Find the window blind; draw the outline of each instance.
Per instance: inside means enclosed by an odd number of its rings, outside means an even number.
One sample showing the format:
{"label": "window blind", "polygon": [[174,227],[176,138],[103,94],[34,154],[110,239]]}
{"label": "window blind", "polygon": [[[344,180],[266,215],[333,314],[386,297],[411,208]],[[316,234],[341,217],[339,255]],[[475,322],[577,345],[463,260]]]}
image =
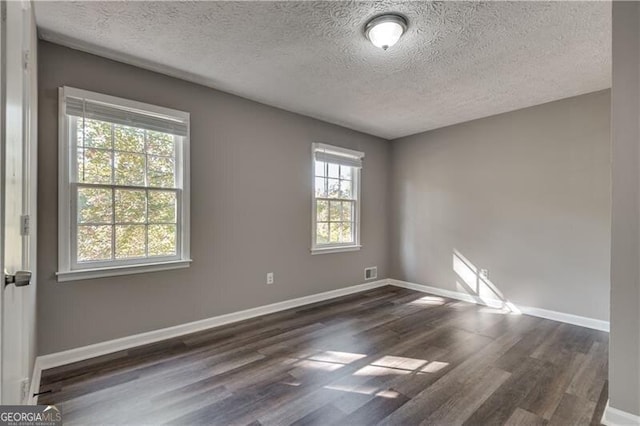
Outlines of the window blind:
{"label": "window blind", "polygon": [[332,151],[320,148],[315,150],[314,155],[316,161],[320,161],[345,166],[360,168],[362,168],[362,157],[354,155],[350,155],[342,153]]}
{"label": "window blind", "polygon": [[171,134],[179,136],[187,136],[188,132],[188,122],[171,117],[146,113],[132,109],[124,108],[104,103],[88,100],[81,98],[66,96],[65,101],[67,115],[81,117],[123,125]]}

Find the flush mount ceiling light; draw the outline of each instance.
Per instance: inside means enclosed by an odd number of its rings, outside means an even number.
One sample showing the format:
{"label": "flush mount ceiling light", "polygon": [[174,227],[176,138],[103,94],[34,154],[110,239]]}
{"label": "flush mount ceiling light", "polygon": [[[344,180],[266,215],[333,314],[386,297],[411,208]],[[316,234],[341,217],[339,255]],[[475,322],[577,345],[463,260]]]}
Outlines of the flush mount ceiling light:
{"label": "flush mount ceiling light", "polygon": [[405,18],[396,14],[384,14],[376,17],[370,20],[365,27],[365,34],[374,46],[381,48],[385,50],[397,43],[397,42],[407,29],[408,24]]}

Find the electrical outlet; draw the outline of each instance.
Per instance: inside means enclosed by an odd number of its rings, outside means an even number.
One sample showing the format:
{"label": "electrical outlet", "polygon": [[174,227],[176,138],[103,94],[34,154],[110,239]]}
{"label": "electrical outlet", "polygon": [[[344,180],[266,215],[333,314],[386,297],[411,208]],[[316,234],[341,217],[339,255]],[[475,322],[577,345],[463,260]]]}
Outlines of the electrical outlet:
{"label": "electrical outlet", "polygon": [[489,270],[487,269],[480,269],[480,276],[481,276],[488,279],[489,277]]}
{"label": "electrical outlet", "polygon": [[269,272],[268,274],[267,272],[267,276],[266,283],[269,284],[273,284],[274,282],[274,274],[273,272]]}

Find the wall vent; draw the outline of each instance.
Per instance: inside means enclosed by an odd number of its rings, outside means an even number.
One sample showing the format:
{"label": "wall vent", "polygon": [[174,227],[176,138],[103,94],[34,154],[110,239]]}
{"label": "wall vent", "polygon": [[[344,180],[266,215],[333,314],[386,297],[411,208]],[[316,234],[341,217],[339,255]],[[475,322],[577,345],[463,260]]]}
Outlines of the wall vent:
{"label": "wall vent", "polygon": [[365,268],[365,280],[369,280],[376,279],[377,277],[377,267],[367,267],[369,268]]}

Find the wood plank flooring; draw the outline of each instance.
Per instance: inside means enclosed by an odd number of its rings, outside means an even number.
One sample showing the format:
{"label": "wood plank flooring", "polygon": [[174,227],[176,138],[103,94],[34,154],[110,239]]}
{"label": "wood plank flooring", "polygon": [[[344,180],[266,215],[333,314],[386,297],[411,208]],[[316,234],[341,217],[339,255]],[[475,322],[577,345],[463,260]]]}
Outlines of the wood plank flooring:
{"label": "wood plank flooring", "polygon": [[41,380],[39,404],[55,404],[62,409],[65,424],[324,425],[579,425],[598,424],[607,399],[608,333],[523,315],[510,315],[493,309],[394,287],[381,288],[269,315],[154,344],[44,371]]}

